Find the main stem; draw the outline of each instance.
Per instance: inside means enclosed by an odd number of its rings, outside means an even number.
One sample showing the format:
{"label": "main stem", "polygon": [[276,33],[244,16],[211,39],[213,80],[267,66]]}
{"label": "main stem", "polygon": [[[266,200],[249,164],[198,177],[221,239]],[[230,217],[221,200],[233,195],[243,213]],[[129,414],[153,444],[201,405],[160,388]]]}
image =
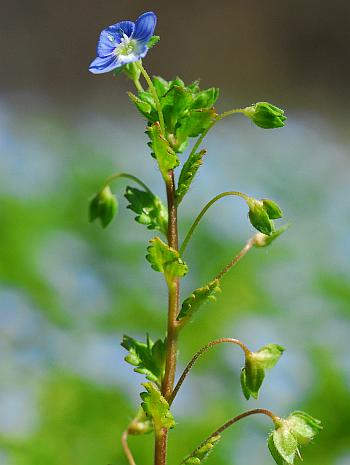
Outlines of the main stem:
{"label": "main stem", "polygon": [[[162,385],[162,395],[169,401],[173,389],[176,369],[177,355],[178,324],[176,319],[178,314],[179,306],[179,278],[174,278],[168,285],[168,311],[167,334],[167,348],[165,374]],[[167,192],[168,214],[168,246],[178,251],[178,237],[177,214],[177,209],[175,197],[175,184],[173,171],[170,171],[168,181],[166,185]],[[155,465],[166,465],[167,437],[167,430],[163,429],[161,433],[155,436]]]}

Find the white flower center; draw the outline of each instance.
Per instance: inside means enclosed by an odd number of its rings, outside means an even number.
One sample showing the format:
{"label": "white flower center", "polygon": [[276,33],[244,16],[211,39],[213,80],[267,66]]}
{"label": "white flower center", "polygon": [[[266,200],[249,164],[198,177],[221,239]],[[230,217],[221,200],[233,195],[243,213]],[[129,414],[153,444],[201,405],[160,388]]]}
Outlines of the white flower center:
{"label": "white flower center", "polygon": [[114,52],[116,56],[127,56],[135,52],[135,51],[137,47],[137,42],[136,40],[129,37],[124,33],[121,41],[116,48]]}

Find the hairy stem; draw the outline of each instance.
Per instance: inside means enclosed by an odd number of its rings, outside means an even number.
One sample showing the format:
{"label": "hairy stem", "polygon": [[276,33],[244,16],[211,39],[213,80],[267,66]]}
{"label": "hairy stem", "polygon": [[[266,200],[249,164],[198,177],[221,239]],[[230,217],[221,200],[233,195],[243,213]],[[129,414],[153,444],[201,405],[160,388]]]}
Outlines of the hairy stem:
{"label": "hairy stem", "polygon": [[254,245],[256,239],[256,235],[251,238],[236,256],[228,263],[214,279],[218,279],[219,280],[234,266],[249,252]]}
{"label": "hairy stem", "polygon": [[[174,278],[172,282],[168,283],[168,308],[167,339],[166,364],[164,378],[162,384],[162,394],[167,400],[170,398],[173,388],[175,376],[177,357],[177,346],[178,330],[177,317],[179,309],[179,278]],[[169,219],[168,228],[168,245],[173,249],[178,250],[178,238],[177,211],[175,195],[175,184],[173,171],[169,171],[169,179],[166,186],[167,192],[168,214]],[[155,465],[166,465],[167,436],[167,431],[165,428],[161,433],[155,437]]]}
{"label": "hairy stem", "polygon": [[125,430],[122,435],[121,439],[123,450],[128,461],[129,465],[136,465],[135,461],[132,454],[127,442],[128,434],[128,430]]}
{"label": "hairy stem", "polygon": [[245,355],[249,355],[250,351],[244,343],[237,339],[231,338],[219,338],[221,339],[214,340],[209,343],[203,347],[196,353],[188,364],[183,372],[172,393],[169,399],[169,405],[171,405],[183,383],[188,374],[196,362],[203,354],[216,345],[223,343],[231,343],[241,347],[245,354]]}
{"label": "hairy stem", "polygon": [[159,122],[163,135],[165,135],[165,128],[164,119],[159,99],[155,88],[150,77],[145,69],[142,65],[141,61],[139,61],[138,64],[140,71],[148,85],[151,92],[157,109],[159,120]]}
{"label": "hairy stem", "polygon": [[252,410],[247,411],[231,419],[215,431],[205,440],[190,454],[180,463],[183,463],[191,457],[212,438],[219,435],[228,428],[234,424],[242,419],[252,415],[258,414],[262,414],[267,416],[271,418],[274,423],[279,423],[277,422],[281,419],[270,411],[266,409],[257,408]]}
{"label": "hairy stem", "polygon": [[182,256],[196,228],[203,217],[210,207],[216,202],[220,199],[229,196],[238,196],[244,199],[248,199],[248,196],[240,192],[236,191],[227,191],[229,192],[224,192],[216,196],[207,203],[200,212],[189,230],[181,246],[180,251],[180,255]]}
{"label": "hairy stem", "polygon": [[152,191],[148,188],[148,186],[144,183],[137,177],[128,173],[119,172],[113,174],[106,179],[103,185],[103,188],[109,185],[110,183],[119,178],[127,178],[132,180],[137,183],[141,186],[147,191],[153,195]]}

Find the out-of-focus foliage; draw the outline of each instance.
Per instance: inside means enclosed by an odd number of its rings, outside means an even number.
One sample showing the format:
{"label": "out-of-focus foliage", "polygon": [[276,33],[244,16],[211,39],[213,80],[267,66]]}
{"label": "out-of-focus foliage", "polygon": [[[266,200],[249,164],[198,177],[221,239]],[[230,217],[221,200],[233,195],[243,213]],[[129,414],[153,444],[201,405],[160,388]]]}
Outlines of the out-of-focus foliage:
{"label": "out-of-focus foliage", "polygon": [[[88,222],[87,205],[91,192],[97,192],[108,174],[127,168],[153,185],[159,174],[150,167],[150,155],[139,150],[147,139],[134,139],[133,127],[143,122],[116,119],[115,114],[102,120],[82,117],[67,124],[47,114],[19,116],[2,112],[0,120],[1,194],[0,301],[0,465],[122,465],[126,463],[121,451],[120,434],[138,409],[144,376],[135,375],[123,359],[126,351],[119,346],[124,332],[143,341],[146,326],[153,341],[164,337],[166,289],[161,274],[151,272],[145,259],[147,243],[153,232],[136,225],[121,196],[125,186],[115,186],[121,200],[118,219],[105,230]],[[349,334],[350,330],[349,206],[341,201],[349,197],[348,175],[350,166],[346,141],[341,142],[324,122],[315,127],[308,119],[297,121],[292,117],[283,134],[257,134],[255,127],[223,125],[208,140],[208,153],[203,160],[202,178],[196,179],[188,193],[190,210],[180,207],[180,225],[183,238],[192,217],[220,189],[218,184],[278,200],[292,226],[268,248],[254,249],[222,281],[217,300],[201,308],[201,319],[194,319],[181,337],[180,370],[197,350],[214,337],[239,337],[254,351],[272,340],[286,347],[286,351],[273,372],[269,373],[258,401],[245,401],[238,385],[242,355],[233,347],[217,348],[193,369],[172,407],[175,420],[184,427],[170,432],[170,463],[178,463],[221,424],[247,407],[274,408],[281,417],[298,407],[323,421],[324,429],[313,446],[305,449],[304,462],[322,465],[344,465],[350,462],[349,434],[350,396]],[[239,220],[247,210],[226,198],[201,224],[184,257],[191,271],[184,279],[183,299],[212,278],[213,268],[219,271],[254,232],[248,222]],[[266,431],[272,426],[263,418],[250,418],[228,431],[206,463],[218,465],[268,465],[273,462],[266,448]],[[129,438],[138,464],[150,465],[153,447],[151,435]],[[157,195],[164,197],[160,182]]]}

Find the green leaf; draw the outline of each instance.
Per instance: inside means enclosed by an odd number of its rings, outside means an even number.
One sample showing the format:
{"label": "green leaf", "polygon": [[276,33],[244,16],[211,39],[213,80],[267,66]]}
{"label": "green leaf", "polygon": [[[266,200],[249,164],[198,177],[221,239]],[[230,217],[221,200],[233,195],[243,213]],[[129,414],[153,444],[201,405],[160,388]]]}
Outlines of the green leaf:
{"label": "green leaf", "polygon": [[175,422],[168,403],[159,390],[154,384],[150,383],[143,383],[143,385],[146,389],[147,392],[142,392],[140,395],[143,401],[141,405],[146,414],[152,419],[155,432],[160,432],[164,428],[168,430],[175,426]]}
{"label": "green leaf", "polygon": [[176,124],[181,117],[191,104],[193,100],[192,94],[186,87],[180,86],[173,86],[165,95],[161,100],[164,118],[168,133],[174,133]]}
{"label": "green leaf", "polygon": [[259,248],[268,246],[276,239],[288,229],[289,225],[290,224],[287,224],[282,227],[274,232],[270,235],[269,236],[262,233],[257,234],[254,239],[254,246]]}
{"label": "green leaf", "polygon": [[263,206],[268,215],[270,219],[278,219],[282,217],[283,213],[281,209],[278,204],[274,201],[270,199],[262,199]]}
{"label": "green leaf", "polygon": [[197,93],[194,100],[192,105],[191,108],[194,109],[212,108],[217,100],[219,95],[219,89],[217,88],[211,88],[204,90]]}
{"label": "green leaf", "polygon": [[289,462],[285,461],[277,449],[274,443],[273,437],[273,433],[272,431],[268,438],[267,445],[268,443],[268,448],[275,462],[279,465],[289,465]]}
{"label": "green leaf", "polygon": [[193,180],[199,168],[203,162],[203,157],[206,153],[206,150],[202,150],[199,152],[194,154],[190,157],[188,159],[184,164],[179,177],[177,191],[176,189],[176,194],[177,205],[179,205],[185,195],[188,191]]}
{"label": "green leaf", "polygon": [[146,343],[138,341],[128,336],[124,335],[121,346],[130,352],[125,358],[125,361],[136,367],[133,371],[146,375],[147,379],[154,382],[159,386],[161,385],[165,370],[166,348],[166,342],[159,339],[155,343],[147,336]]}
{"label": "green leaf", "polygon": [[148,229],[161,231],[163,234],[167,235],[168,223],[168,215],[167,210],[159,197],[154,195],[150,192],[127,186],[126,191],[124,195],[129,202],[128,208],[138,215],[134,218],[138,223],[146,225]]}
{"label": "green leaf", "polygon": [[159,76],[154,76],[152,80],[154,86],[156,90],[158,97],[161,98],[169,89],[169,82]]}
{"label": "green leaf", "polygon": [[246,400],[249,400],[251,396],[251,392],[247,385],[245,369],[244,366],[241,371],[240,379],[242,391]]}
{"label": "green leaf", "polygon": [[149,40],[147,44],[147,46],[149,49],[155,46],[160,40],[160,36],[155,35],[153,36],[149,39]]}
{"label": "green leaf", "polygon": [[103,228],[107,227],[117,213],[118,209],[118,202],[116,197],[112,193],[109,187],[110,186],[106,186],[91,199],[89,205],[89,221],[92,222],[97,219],[99,219]]}
{"label": "green leaf", "polygon": [[197,137],[208,128],[217,115],[214,109],[205,109],[191,110],[186,117],[185,117],[179,122],[180,126],[176,131],[176,138],[181,140],[187,137]]}
{"label": "green leaf", "polygon": [[130,99],[135,105],[140,112],[148,119],[150,118],[152,109],[152,105],[148,102],[142,99],[135,95],[131,92],[127,92]]}
{"label": "green leaf", "polygon": [[148,252],[146,259],[150,262],[151,266],[155,271],[162,272],[165,276],[166,280],[169,282],[175,277],[182,277],[189,271],[187,266],[180,257],[179,252],[171,248],[158,237],[153,238],[150,242],[151,245],[147,248]]}
{"label": "green leaf", "polygon": [[185,318],[190,319],[194,314],[199,309],[201,305],[211,300],[215,300],[214,294],[221,291],[219,284],[219,280],[215,279],[207,285],[198,289],[194,290],[192,294],[187,298],[184,301],[177,319],[179,321]]}
{"label": "green leaf", "polygon": [[139,91],[137,96],[130,92],[127,93],[130,99],[135,105],[139,111],[147,120],[150,124],[155,123],[158,119],[158,113],[154,101],[153,97],[151,93],[146,91]]}
{"label": "green leaf", "polygon": [[183,463],[185,465],[198,465],[204,462],[217,444],[221,438],[221,436],[220,435],[216,435],[211,437],[201,446],[189,457],[184,460]]}
{"label": "green leaf", "polygon": [[248,391],[251,396],[255,399],[258,399],[259,391],[265,377],[265,370],[260,367],[252,362],[249,358],[247,358],[245,366],[242,370],[242,374],[241,383],[243,378],[245,382],[245,388],[242,384],[242,390],[246,398],[249,399],[250,396],[247,396]]}
{"label": "green leaf", "polygon": [[157,122],[152,125],[148,127],[147,132],[151,140],[151,147],[153,151],[158,162],[159,167],[165,181],[167,181],[169,177],[168,172],[175,168],[179,165],[180,161],[174,151],[170,146],[169,142],[162,135],[160,126],[158,122]]}
{"label": "green leaf", "polygon": [[298,448],[298,443],[296,439],[289,428],[284,426],[281,426],[272,432],[269,438],[268,444],[271,454],[275,460],[278,465],[283,465],[288,464],[293,465],[295,456],[297,452]]}

